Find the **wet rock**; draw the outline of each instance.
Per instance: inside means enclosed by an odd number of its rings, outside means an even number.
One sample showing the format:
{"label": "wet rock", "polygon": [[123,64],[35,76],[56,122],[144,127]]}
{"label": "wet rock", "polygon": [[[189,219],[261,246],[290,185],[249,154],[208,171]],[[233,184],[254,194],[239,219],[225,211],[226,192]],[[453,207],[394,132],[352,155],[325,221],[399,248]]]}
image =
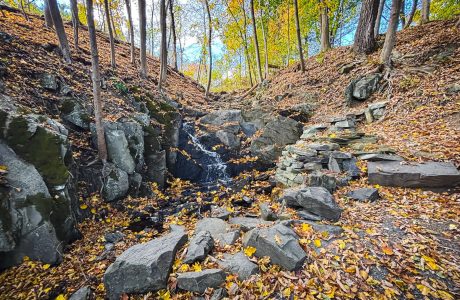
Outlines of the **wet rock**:
{"label": "wet rock", "polygon": [[219,266],[228,272],[233,274],[237,274],[240,280],[245,280],[252,275],[259,273],[259,269],[257,265],[249,260],[247,256],[243,252],[239,252],[233,255],[228,253],[224,254],[224,259],[219,262]]}
{"label": "wet rock", "polygon": [[278,224],[269,228],[256,228],[250,231],[244,236],[243,241],[244,248],[250,246],[256,248],[255,256],[258,257],[269,256],[273,264],[277,264],[289,271],[297,270],[301,268],[306,258],[306,254],[298,242],[298,237],[293,230],[281,224]]}
{"label": "wet rock", "polygon": [[110,202],[115,201],[124,197],[127,193],[129,189],[129,179],[128,175],[124,170],[117,168],[114,164],[106,163],[106,164],[103,170],[104,183],[103,188],[103,194],[105,201]]}
{"label": "wet rock", "polygon": [[368,201],[372,202],[376,200],[380,197],[377,189],[373,188],[361,188],[347,193],[347,197],[348,197],[354,200],[361,201]]}
{"label": "wet rock", "polygon": [[233,217],[235,218],[230,218],[229,223],[232,224],[239,225],[241,229],[245,232],[260,226],[274,224],[271,222],[262,220],[262,219],[246,217]]}
{"label": "wet rock", "polygon": [[90,300],[91,298],[92,293],[90,287],[88,286],[84,286],[78,290],[70,296],[69,300]]}
{"label": "wet rock", "polygon": [[184,260],[184,263],[190,264],[196,261],[200,261],[205,259],[207,255],[212,249],[214,246],[214,241],[209,231],[200,231],[193,237],[188,248],[186,256]]}
{"label": "wet rock", "polygon": [[278,219],[277,215],[276,215],[267,203],[261,203],[259,207],[260,207],[261,218],[266,221],[274,221]]}
{"label": "wet rock", "polygon": [[301,207],[308,212],[312,213],[329,220],[333,221],[337,221],[340,217],[342,210],[337,204],[328,190],[322,187],[306,187],[304,188],[294,188],[286,189],[283,193],[281,200],[286,202],[286,204],[295,207]]}
{"label": "wet rock", "polygon": [[418,187],[427,188],[454,187],[460,184],[460,173],[452,163],[436,162],[414,163],[408,163],[402,164],[401,162],[389,161],[383,161],[379,162],[368,162],[368,179],[371,184],[378,184],[384,186],[392,186],[409,187],[413,188]]}
{"label": "wet rock", "polygon": [[207,288],[217,288],[224,283],[226,278],[225,274],[222,270],[218,269],[209,269],[199,272],[190,272],[182,273],[178,274],[177,280],[177,284],[178,288],[188,291],[200,293],[204,293]]}
{"label": "wet rock", "polygon": [[145,293],[150,291],[154,291],[166,288],[168,279],[177,250],[187,241],[187,236],[183,228],[178,228],[171,231],[169,234],[146,243],[136,245],[126,250],[109,266],[104,275],[104,282],[109,299],[118,299],[124,293]]}

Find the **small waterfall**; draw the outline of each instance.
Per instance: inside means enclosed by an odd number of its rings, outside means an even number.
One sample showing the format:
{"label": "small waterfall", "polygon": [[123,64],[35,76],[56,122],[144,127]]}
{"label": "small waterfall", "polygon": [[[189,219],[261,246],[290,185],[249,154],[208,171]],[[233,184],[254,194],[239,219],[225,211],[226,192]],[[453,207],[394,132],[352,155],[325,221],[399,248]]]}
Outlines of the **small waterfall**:
{"label": "small waterfall", "polygon": [[207,184],[218,183],[218,182],[227,183],[231,181],[231,177],[227,174],[227,166],[218,153],[208,150],[200,141],[194,134],[194,127],[193,123],[183,123],[183,130],[189,137],[192,142],[194,147],[203,154],[204,159],[202,159],[204,163],[203,167],[205,168],[206,173],[206,177],[203,183]]}

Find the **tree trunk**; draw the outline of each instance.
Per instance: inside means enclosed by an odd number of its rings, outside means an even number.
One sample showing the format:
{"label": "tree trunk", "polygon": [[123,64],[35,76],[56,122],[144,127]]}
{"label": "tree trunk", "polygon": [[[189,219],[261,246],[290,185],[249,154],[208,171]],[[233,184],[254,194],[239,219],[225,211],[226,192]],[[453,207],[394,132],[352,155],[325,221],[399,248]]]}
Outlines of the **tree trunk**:
{"label": "tree trunk", "polygon": [[173,50],[172,48],[173,61],[173,65],[176,70],[178,70],[177,57],[177,42],[176,31],[174,15],[173,6],[173,0],[170,0],[169,6],[170,18],[171,27],[172,39],[172,44]]}
{"label": "tree trunk", "polygon": [[386,35],[384,44],[381,55],[381,62],[387,66],[391,66],[391,52],[394,47],[396,39],[396,31],[398,26],[399,18],[399,14],[401,10],[401,0],[392,0],[392,5],[390,18],[388,28]]}
{"label": "tree trunk", "polygon": [[296,29],[297,38],[299,55],[300,59],[301,73],[305,72],[305,66],[303,54],[302,44],[301,35],[299,18],[298,7],[298,1],[296,0],[294,0],[295,15]]}
{"label": "tree trunk", "polygon": [[115,48],[113,35],[111,21],[110,14],[110,10],[108,2],[108,0],[104,0],[104,4],[106,19],[106,23],[107,21],[109,35],[110,47],[111,66],[114,70],[116,68],[115,53]]}
{"label": "tree trunk", "polygon": [[206,89],[205,96],[208,96],[209,94],[211,84],[212,74],[212,49],[211,45],[212,37],[212,23],[210,9],[208,0],[205,0],[206,9],[207,13],[208,21],[208,45],[209,63],[208,74],[207,85]]}
{"label": "tree trunk", "polygon": [[260,0],[259,1],[259,8],[261,27],[263,37],[264,49],[264,55],[265,59],[264,68],[264,78],[268,78],[269,68],[268,54],[267,35],[266,37],[267,34],[265,30],[264,22],[263,17],[263,12],[261,0]]}
{"label": "tree trunk", "polygon": [[125,0],[125,2],[127,10],[129,25],[130,46],[130,51],[131,57],[130,55],[131,62],[134,66],[135,64],[135,51],[134,36],[134,32],[132,18],[131,11],[130,0]]}
{"label": "tree trunk", "polygon": [[329,32],[330,34],[329,25],[328,9],[327,5],[324,0],[320,0],[320,7],[321,39],[321,52],[325,52],[331,48],[330,39]]}
{"label": "tree trunk", "polygon": [[418,0],[413,0],[411,11],[408,17],[405,27],[406,28],[410,27],[411,24],[413,20],[413,18],[417,9]]}
{"label": "tree trunk", "polygon": [[71,62],[71,58],[69,46],[62,19],[59,10],[56,0],[47,0],[55,28],[58,38],[60,46],[61,51],[65,62],[70,64]]}
{"label": "tree trunk", "polygon": [[[252,74],[252,70],[249,52],[248,46],[247,29],[247,19],[245,7],[245,3],[246,2],[242,1],[242,8],[244,24],[244,32],[243,30],[244,36],[244,43],[247,59],[247,63],[249,75],[250,84],[252,87],[253,83]],[[236,18],[235,17],[235,22],[237,22]]]}
{"label": "tree trunk", "polygon": [[421,17],[420,23],[423,24],[427,23],[429,21],[430,9],[430,0],[422,0]]}
{"label": "tree trunk", "polygon": [[152,32],[151,37],[151,51],[152,57],[154,54],[154,46],[155,48],[154,33],[153,29],[154,27],[154,5],[155,1],[153,0],[152,3],[151,16],[151,20],[150,27]]}
{"label": "tree trunk", "polygon": [[355,52],[360,53],[368,54],[375,50],[376,45],[374,33],[374,29],[378,12],[379,0],[363,0],[357,29],[356,30],[353,48]]}
{"label": "tree trunk", "polygon": [[51,13],[49,9],[48,1],[45,0],[44,3],[44,10],[45,26],[49,28],[53,28],[53,21],[51,15]]}
{"label": "tree trunk", "polygon": [[88,28],[91,52],[92,70],[93,99],[96,128],[97,138],[97,142],[99,158],[105,163],[107,159],[107,150],[105,138],[104,128],[102,122],[103,117],[101,98],[100,86],[101,84],[99,68],[99,61],[96,37],[96,32],[94,23],[93,10],[93,0],[86,0],[86,8]]}
{"label": "tree trunk", "polygon": [[289,66],[290,56],[290,21],[290,1],[292,0],[288,0],[287,15],[287,39],[288,49],[287,55],[286,66]]}
{"label": "tree trunk", "polygon": [[379,34],[380,26],[383,12],[385,1],[386,0],[380,0],[376,19],[374,29],[374,37],[377,38]]}
{"label": "tree trunk", "polygon": [[26,20],[26,21],[30,21],[29,17],[25,11],[24,7],[24,3],[22,2],[25,0],[19,0],[19,4],[20,4],[21,11],[23,15]]}
{"label": "tree trunk", "polygon": [[70,0],[71,4],[72,21],[74,37],[74,46],[77,50],[78,48],[78,41],[79,23],[78,9],[77,0]]}
{"label": "tree trunk", "polygon": [[140,0],[138,1],[139,9],[139,13],[140,35],[140,74],[141,78],[146,78],[147,76],[147,72],[146,51],[146,5],[145,0]]}
{"label": "tree trunk", "polygon": [[160,74],[158,84],[160,90],[161,90],[162,84],[166,79],[167,73],[167,46],[166,41],[167,43],[166,20],[166,5],[165,0],[160,0],[160,28],[161,32],[160,55]]}
{"label": "tree trunk", "polygon": [[399,14],[401,24],[401,28],[405,28],[406,19],[405,12],[405,2],[406,1],[402,0],[400,6],[400,16]]}
{"label": "tree trunk", "polygon": [[252,21],[253,27],[254,40],[256,57],[257,67],[258,68],[259,82],[262,82],[262,78],[263,80],[261,65],[259,47],[258,42],[257,31],[255,15],[254,10],[254,5],[253,0],[250,0],[250,8]]}
{"label": "tree trunk", "polygon": [[115,24],[112,11],[111,9],[109,10],[110,14],[109,12],[112,27],[114,39],[117,40],[118,38],[118,37]]}

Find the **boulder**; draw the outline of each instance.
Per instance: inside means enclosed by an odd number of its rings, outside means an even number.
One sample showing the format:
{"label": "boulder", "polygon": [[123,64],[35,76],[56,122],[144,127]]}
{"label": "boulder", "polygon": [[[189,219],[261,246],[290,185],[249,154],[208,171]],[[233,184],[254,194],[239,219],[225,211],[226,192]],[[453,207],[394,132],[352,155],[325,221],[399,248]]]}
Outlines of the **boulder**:
{"label": "boulder", "polygon": [[47,73],[43,73],[39,75],[41,85],[44,89],[52,91],[57,91],[59,87],[58,81],[56,75]]}
{"label": "boulder", "polygon": [[257,265],[249,260],[247,256],[243,252],[239,252],[235,254],[231,254],[225,253],[223,260],[219,260],[219,266],[225,270],[230,273],[237,274],[240,280],[246,280],[252,275],[259,273],[259,269]]}
{"label": "boulder", "polygon": [[347,197],[348,197],[354,200],[361,201],[368,201],[372,202],[376,200],[380,197],[377,189],[373,188],[361,188],[347,193]]}
{"label": "boulder", "polygon": [[220,110],[207,114],[198,121],[202,124],[212,125],[217,126],[221,126],[227,123],[238,123],[243,122],[243,118],[242,115],[241,110]]}
{"label": "boulder", "polygon": [[70,296],[69,300],[90,300],[91,296],[91,290],[89,286],[84,286],[78,290]]}
{"label": "boulder", "polygon": [[200,261],[205,259],[207,255],[212,249],[214,246],[214,241],[209,231],[200,231],[193,237],[188,248],[186,256],[184,260],[184,263],[190,264],[196,261]]}
{"label": "boulder", "polygon": [[222,130],[218,130],[216,133],[216,137],[226,146],[231,149],[237,149],[240,147],[241,141],[240,137],[235,133],[224,129]]}
{"label": "boulder", "polygon": [[256,249],[255,256],[260,257],[269,256],[272,263],[277,264],[289,271],[297,270],[301,268],[306,258],[306,254],[298,242],[298,237],[292,229],[281,224],[277,224],[269,228],[255,228],[244,235],[243,242],[244,247],[253,247]]}
{"label": "boulder", "polygon": [[227,246],[228,245],[233,245],[237,240],[240,236],[240,231],[238,230],[234,230],[226,233],[218,234],[216,236],[220,246],[223,247]]}
{"label": "boulder", "polygon": [[322,187],[301,187],[299,188],[294,188],[286,189],[283,193],[281,200],[286,202],[287,205],[295,207],[301,207],[308,212],[312,213],[326,219],[333,221],[337,221],[340,217],[342,210],[337,204],[329,191]]}
{"label": "boulder", "polygon": [[103,195],[106,202],[112,202],[122,198],[127,194],[130,186],[129,181],[129,177],[127,173],[123,170],[110,163],[106,163],[103,170],[104,183],[103,188]]}
{"label": "boulder", "polygon": [[218,218],[203,218],[197,222],[195,230],[195,234],[197,234],[202,231],[208,231],[214,239],[218,239],[217,238],[219,234],[223,234],[228,232],[230,228],[228,224],[224,221]]}
{"label": "boulder", "polygon": [[454,187],[460,184],[460,173],[457,169],[454,164],[442,162],[408,163],[403,163],[395,161],[382,161],[378,162],[368,162],[368,179],[371,184],[378,184],[384,186],[394,186],[416,188],[418,187],[423,188],[442,188]]}
{"label": "boulder", "polygon": [[188,239],[183,227],[179,228],[174,228],[169,234],[146,243],[136,245],[131,247],[122,253],[107,269],[104,275],[104,282],[109,299],[119,299],[122,294],[139,293],[145,293],[151,291],[155,291],[166,288],[170,272],[178,249],[185,244]]}
{"label": "boulder", "polygon": [[231,214],[226,208],[218,206],[212,206],[211,209],[211,217],[216,218],[218,218],[224,220],[228,220]]}
{"label": "boulder", "polygon": [[369,74],[359,79],[354,85],[353,92],[352,94],[355,99],[360,100],[365,100],[367,99],[378,89],[380,80],[381,80],[382,76],[381,74]]}
{"label": "boulder", "polygon": [[267,203],[262,203],[258,206],[260,207],[261,218],[266,221],[274,221],[278,219],[277,215],[276,215]]}
{"label": "boulder", "polygon": [[126,173],[131,174],[135,171],[135,163],[132,157],[128,148],[128,142],[123,131],[121,130],[109,130],[108,131],[106,127],[105,134],[108,154],[109,160],[115,164],[119,168],[126,172]]}
{"label": "boulder", "polygon": [[244,217],[235,217],[229,219],[229,223],[232,224],[239,225],[241,229],[241,230],[245,232],[260,226],[265,225],[272,225],[273,223],[271,222],[256,218]]}
{"label": "boulder", "polygon": [[77,99],[73,98],[67,98],[62,101],[60,109],[61,113],[61,117],[63,121],[76,127],[83,130],[88,130],[90,127],[91,117],[86,109]]}
{"label": "boulder", "polygon": [[209,269],[199,272],[190,272],[182,273],[178,274],[177,280],[177,284],[178,288],[188,291],[200,293],[204,293],[207,288],[217,288],[225,282],[226,276],[222,270],[218,269]]}
{"label": "boulder", "polygon": [[360,154],[358,158],[361,160],[372,161],[401,161],[405,160],[401,157],[397,155],[393,155],[376,153],[371,153],[369,154],[365,154],[361,155]]}

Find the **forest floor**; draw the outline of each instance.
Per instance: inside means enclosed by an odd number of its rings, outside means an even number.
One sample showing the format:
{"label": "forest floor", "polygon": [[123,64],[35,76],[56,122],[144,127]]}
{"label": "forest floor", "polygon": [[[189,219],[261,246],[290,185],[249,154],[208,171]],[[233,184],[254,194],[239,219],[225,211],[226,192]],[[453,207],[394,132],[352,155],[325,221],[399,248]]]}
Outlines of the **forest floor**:
{"label": "forest floor", "polygon": [[[363,177],[336,191],[334,197],[344,210],[340,220],[333,224],[343,228],[344,232],[332,241],[328,235],[299,225],[294,229],[305,242],[303,246],[309,257],[303,268],[294,272],[285,271],[247,253],[260,267],[260,274],[242,282],[234,276],[227,276],[225,287],[231,299],[421,299],[425,298],[456,299],[460,298],[460,194],[455,192],[443,193],[414,189],[377,186],[382,199],[373,203],[350,202],[344,195],[350,190],[368,185],[364,167]],[[361,130],[382,137],[381,143],[394,148],[399,154],[412,161],[451,161],[460,166],[460,94],[448,95],[445,88],[460,81],[460,30],[453,26],[454,22],[434,22],[405,30],[398,35],[398,43],[395,50],[396,64],[385,92],[377,93],[366,103],[352,108],[343,107],[344,91],[351,78],[376,69],[379,52],[367,57],[355,57],[346,46],[308,59],[306,73],[301,75],[296,64],[271,77],[268,89],[258,94],[258,105],[282,110],[300,102],[302,93],[315,93],[320,101],[315,113],[306,125],[316,123],[360,109],[370,102],[389,100],[389,109],[383,121],[362,126]],[[132,245],[148,241],[162,234],[161,228],[136,232],[129,230],[130,220],[129,209],[151,206],[159,210],[164,202],[183,197],[194,187],[189,183],[174,179],[165,193],[155,188],[155,198],[128,198],[123,201],[123,208],[105,203],[96,195],[81,202],[81,208],[91,212],[91,217],[78,225],[83,237],[67,247],[62,264],[53,266],[29,260],[0,274],[0,299],[64,299],[83,285],[89,285],[100,299],[106,295],[102,277],[108,266],[125,250]],[[39,102],[47,95],[34,96],[36,83],[27,70],[63,70],[70,85],[80,89],[82,95],[90,95],[90,78],[88,73],[89,51],[85,34],[80,36],[82,48],[71,67],[61,64],[58,55],[44,49],[43,45],[56,43],[54,33],[43,28],[43,20],[34,17],[30,23],[17,14],[7,13],[8,17],[0,19],[1,30],[19,37],[13,50],[0,45],[0,53],[14,53],[12,64],[15,70],[5,83],[17,101],[45,113],[50,105]],[[262,192],[265,181],[252,181],[240,191],[232,191],[224,187],[208,194],[201,192],[186,196],[197,202],[210,199],[234,214],[245,213],[259,214],[258,204],[267,202],[277,212],[280,208],[277,199],[281,190],[277,187],[268,196]],[[190,80],[171,70],[168,91],[170,97],[184,104],[204,110],[241,107],[253,101],[236,99],[217,103],[206,102],[201,89]],[[177,253],[167,290],[132,297],[136,299],[190,299],[192,294],[175,289],[177,273],[216,267],[216,262],[209,257],[203,262],[190,265],[182,263],[185,247]],[[106,79],[112,86],[121,79],[152,91],[156,91],[154,74],[148,81],[138,81],[136,71],[129,63],[129,47],[125,44],[117,44],[118,71]],[[131,112],[131,108],[123,106],[123,100],[112,91],[103,95],[109,119]],[[164,231],[172,224],[184,225],[191,235],[198,218],[185,211],[179,215],[169,217],[164,223]],[[104,234],[120,230],[125,236],[106,257]],[[107,39],[99,34],[103,74],[110,74]],[[216,258],[243,250],[240,238],[234,245],[214,249],[212,256]],[[340,74],[338,68],[353,61],[361,61],[349,74]],[[245,208],[236,204],[245,195],[255,200],[251,208]],[[152,73],[159,69],[157,60],[149,58]],[[240,177],[258,177],[261,173],[254,171]],[[274,95],[291,94],[281,101],[276,101]],[[72,31],[67,27],[68,38],[72,39]]]}

